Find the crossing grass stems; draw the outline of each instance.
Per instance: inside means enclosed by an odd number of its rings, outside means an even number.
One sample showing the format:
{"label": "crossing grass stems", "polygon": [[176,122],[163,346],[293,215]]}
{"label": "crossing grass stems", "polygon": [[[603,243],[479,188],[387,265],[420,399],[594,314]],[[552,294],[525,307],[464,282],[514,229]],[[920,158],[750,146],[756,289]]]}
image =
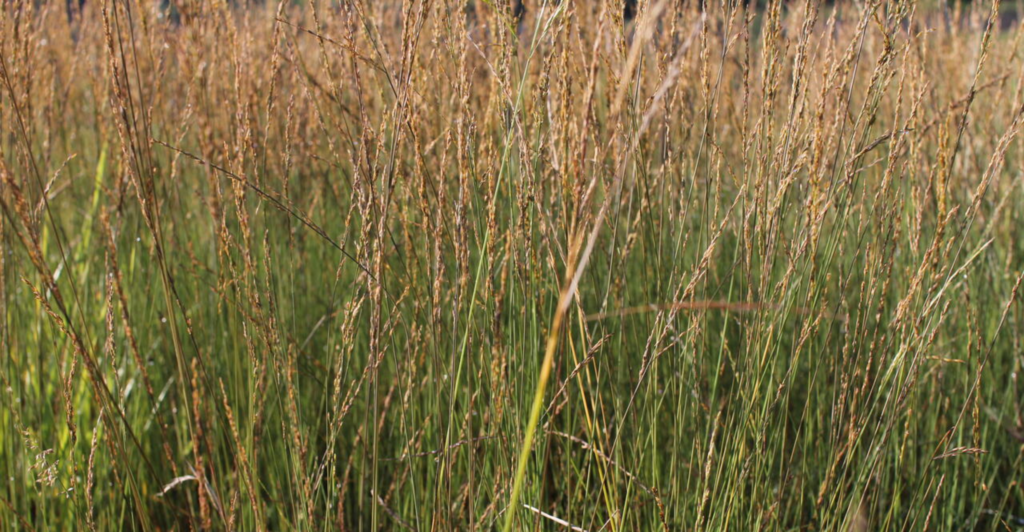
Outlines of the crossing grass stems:
{"label": "crossing grass stems", "polygon": [[837,3],[640,0],[534,2],[429,0],[258,2],[102,0],[78,3],[3,0],[0,5],[0,412],[0,530],[1008,530],[1022,523],[1022,340],[1024,63],[1017,4],[872,0]]}

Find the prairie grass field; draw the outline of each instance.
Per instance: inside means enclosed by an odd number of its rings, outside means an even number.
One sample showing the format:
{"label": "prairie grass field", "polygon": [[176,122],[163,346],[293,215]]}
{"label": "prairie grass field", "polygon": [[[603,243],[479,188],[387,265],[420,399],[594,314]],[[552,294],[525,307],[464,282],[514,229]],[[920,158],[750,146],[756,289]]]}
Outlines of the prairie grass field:
{"label": "prairie grass field", "polygon": [[896,0],[638,0],[342,0],[270,2],[202,0],[0,0],[0,531],[453,531],[1024,531],[1024,148],[1024,3]]}

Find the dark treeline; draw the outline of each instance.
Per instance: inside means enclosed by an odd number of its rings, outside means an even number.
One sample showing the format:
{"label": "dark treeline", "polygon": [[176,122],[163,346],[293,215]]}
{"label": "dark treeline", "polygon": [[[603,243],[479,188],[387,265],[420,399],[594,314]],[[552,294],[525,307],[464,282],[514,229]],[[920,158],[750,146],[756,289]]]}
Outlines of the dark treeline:
{"label": "dark treeline", "polygon": [[[517,21],[521,21],[525,16],[530,6],[544,0],[513,0],[513,14]],[[636,16],[638,0],[622,0],[623,8],[623,17],[626,22],[633,20]]]}
{"label": "dark treeline", "polygon": [[[559,2],[562,0],[510,0],[512,13],[517,24],[521,24],[531,9],[535,9],[545,1]],[[1019,7],[1013,4],[1000,10],[999,25],[1000,29],[1006,29],[1016,24],[1019,20]],[[638,7],[639,0],[620,0],[622,5],[622,14],[624,22],[628,23],[634,20],[638,13]],[[168,16],[172,22],[180,22],[180,13],[177,0],[160,0],[161,8]],[[82,10],[88,0],[66,0],[66,9],[69,20]],[[964,7],[982,3],[971,0],[945,0],[938,3],[950,7],[959,4]],[[753,9],[760,10],[766,8],[770,0],[745,0]],[[241,5],[248,4],[263,5],[267,0],[228,0],[228,4]],[[482,0],[466,0],[465,7],[468,14],[472,17],[477,10],[477,4]],[[701,10],[707,0],[679,0],[683,3],[695,1]],[[836,4],[838,0],[820,0],[822,5],[829,6]]]}
{"label": "dark treeline", "polygon": [[[545,0],[511,0],[512,15],[517,22],[521,22],[532,6],[537,5]],[[632,21],[637,14],[638,0],[622,0],[623,8],[623,17],[626,22]],[[179,21],[179,11],[177,2],[173,0],[160,0],[161,7],[170,17],[172,21]],[[66,0],[66,8],[69,19],[79,12],[86,3],[86,0]],[[250,4],[263,5],[267,0],[229,0],[228,4]],[[475,13],[478,0],[466,0],[466,9],[468,13]],[[704,0],[698,0],[703,4]],[[552,0],[556,2],[561,0]]]}

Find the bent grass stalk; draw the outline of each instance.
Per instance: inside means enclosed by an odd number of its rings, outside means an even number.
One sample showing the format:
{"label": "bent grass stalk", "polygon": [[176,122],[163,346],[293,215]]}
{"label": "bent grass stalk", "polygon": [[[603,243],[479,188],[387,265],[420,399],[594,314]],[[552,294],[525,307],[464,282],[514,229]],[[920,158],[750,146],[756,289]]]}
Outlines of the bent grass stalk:
{"label": "bent grass stalk", "polygon": [[0,522],[34,530],[518,530],[562,526],[597,530],[1000,530],[1024,521],[1017,480],[1022,474],[1024,314],[1019,303],[1024,257],[1024,192],[1019,175],[1024,159],[1024,24],[1008,2],[937,4],[924,0],[701,2],[599,0],[409,0],[243,3],[0,1],[0,473]]}

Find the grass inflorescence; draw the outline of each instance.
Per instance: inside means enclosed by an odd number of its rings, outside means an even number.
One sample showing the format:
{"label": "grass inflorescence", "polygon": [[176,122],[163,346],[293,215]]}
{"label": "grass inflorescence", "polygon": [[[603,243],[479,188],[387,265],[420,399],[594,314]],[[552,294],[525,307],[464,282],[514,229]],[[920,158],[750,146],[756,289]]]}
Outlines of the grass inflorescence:
{"label": "grass inflorescence", "polygon": [[1018,530],[1024,527],[1024,384],[1024,292],[1024,52],[1017,5],[916,2],[912,0],[817,1],[426,0],[270,2],[0,1],[0,530],[891,530]]}

